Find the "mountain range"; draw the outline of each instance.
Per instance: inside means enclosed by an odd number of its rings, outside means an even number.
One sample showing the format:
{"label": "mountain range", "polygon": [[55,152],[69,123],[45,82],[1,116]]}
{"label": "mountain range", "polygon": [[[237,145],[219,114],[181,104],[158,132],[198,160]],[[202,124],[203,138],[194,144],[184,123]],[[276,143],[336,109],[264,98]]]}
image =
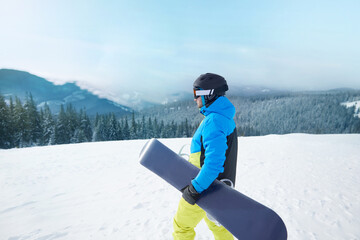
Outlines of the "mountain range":
{"label": "mountain range", "polygon": [[70,104],[77,109],[85,109],[89,115],[93,115],[97,113],[101,114],[110,112],[114,112],[115,114],[120,116],[132,112],[132,108],[119,104],[104,98],[101,98],[85,89],[81,89],[76,83],[66,83],[62,85],[57,85],[45,79],[29,73],[27,72],[9,69],[0,69],[0,94],[8,98],[11,96],[20,98],[23,102],[30,92],[38,106],[41,107],[46,103],[54,114],[58,113],[60,109],[60,105],[65,105]]}
{"label": "mountain range", "polygon": [[[17,97],[23,102],[26,98],[27,94],[31,93],[38,107],[43,107],[46,103],[55,115],[60,111],[60,106],[70,104],[77,110],[85,109],[89,115],[102,114],[112,112],[119,116],[129,114],[134,111],[137,112],[147,112],[147,109],[151,109],[156,106],[167,105],[174,103],[179,104],[183,101],[192,99],[192,91],[172,93],[164,96],[162,103],[145,100],[142,93],[138,92],[127,93],[116,98],[100,96],[80,86],[75,82],[70,82],[60,85],[54,83],[46,79],[27,72],[11,69],[0,69],[0,94],[5,96],[8,101],[10,96]],[[277,90],[259,86],[232,86],[227,93],[228,96],[244,97],[263,96],[272,96],[281,94],[292,94],[295,92]],[[353,90],[351,89],[335,89],[324,92],[348,92]],[[314,91],[306,93],[324,93],[323,91],[319,92]]]}
{"label": "mountain range", "polygon": [[[31,93],[38,107],[43,107],[46,103],[55,114],[59,112],[60,106],[70,104],[77,109],[85,109],[89,115],[100,114],[112,112],[119,116],[135,111],[140,111],[147,108],[159,105],[159,103],[148,101],[142,98],[142,93],[135,92],[121,96],[115,100],[111,98],[101,97],[84,88],[79,86],[76,82],[70,82],[60,85],[54,83],[44,78],[35,75],[28,72],[11,69],[0,69],[0,94],[8,98],[11,96],[20,98],[24,102],[27,94]],[[280,91],[267,88],[250,86],[240,86],[242,87],[233,86],[229,92],[229,95],[240,96],[250,96],[277,93]],[[189,92],[183,92],[173,93],[163,97],[162,105],[192,99],[192,94],[190,90]]]}

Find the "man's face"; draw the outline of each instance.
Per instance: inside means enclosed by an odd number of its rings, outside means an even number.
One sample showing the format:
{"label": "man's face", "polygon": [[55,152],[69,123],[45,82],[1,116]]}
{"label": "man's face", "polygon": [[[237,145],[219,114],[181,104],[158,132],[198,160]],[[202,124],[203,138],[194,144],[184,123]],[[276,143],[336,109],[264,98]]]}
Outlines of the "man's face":
{"label": "man's face", "polygon": [[193,100],[197,103],[198,108],[204,107],[203,106],[201,97],[197,97],[197,98]]}

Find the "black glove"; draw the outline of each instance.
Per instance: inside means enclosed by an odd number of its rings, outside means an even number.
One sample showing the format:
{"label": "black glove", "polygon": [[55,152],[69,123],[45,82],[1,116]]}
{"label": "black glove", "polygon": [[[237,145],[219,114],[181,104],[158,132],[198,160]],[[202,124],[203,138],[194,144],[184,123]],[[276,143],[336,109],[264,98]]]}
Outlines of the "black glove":
{"label": "black glove", "polygon": [[196,191],[192,184],[190,184],[181,190],[183,194],[182,195],[182,196],[189,204],[194,205],[199,198],[200,198],[201,194]]}

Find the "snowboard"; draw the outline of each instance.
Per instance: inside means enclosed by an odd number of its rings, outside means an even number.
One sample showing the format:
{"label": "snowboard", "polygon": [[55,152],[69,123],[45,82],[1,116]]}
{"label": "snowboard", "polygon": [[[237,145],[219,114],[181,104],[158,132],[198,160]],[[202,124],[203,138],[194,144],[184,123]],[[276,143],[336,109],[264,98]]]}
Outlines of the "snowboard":
{"label": "snowboard", "polygon": [[[203,192],[200,199],[195,203],[199,206],[215,219],[238,239],[251,240],[283,240],[287,239],[287,232],[286,227],[283,221],[274,211],[230,187],[221,181],[215,180],[208,189]],[[174,152],[156,139],[151,139],[145,145],[140,154],[140,163],[147,168],[162,178],[178,190],[180,190],[187,186],[197,175],[200,170],[196,167]]]}

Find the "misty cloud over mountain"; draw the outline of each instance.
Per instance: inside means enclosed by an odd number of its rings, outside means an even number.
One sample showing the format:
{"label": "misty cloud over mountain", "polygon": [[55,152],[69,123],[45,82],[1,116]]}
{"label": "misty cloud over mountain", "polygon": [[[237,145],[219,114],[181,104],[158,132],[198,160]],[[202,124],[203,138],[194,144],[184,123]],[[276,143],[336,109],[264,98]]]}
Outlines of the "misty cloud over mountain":
{"label": "misty cloud over mountain", "polygon": [[27,94],[31,93],[38,106],[41,107],[47,103],[54,114],[60,111],[60,105],[72,104],[77,109],[86,109],[87,113],[90,114],[113,112],[118,115],[122,115],[130,112],[133,110],[126,106],[118,104],[105,98],[101,98],[85,89],[81,89],[76,83],[66,83],[62,85],[57,85],[43,78],[31,74],[27,72],[7,69],[0,69],[0,93],[7,97],[18,97],[22,100],[25,100]]}

